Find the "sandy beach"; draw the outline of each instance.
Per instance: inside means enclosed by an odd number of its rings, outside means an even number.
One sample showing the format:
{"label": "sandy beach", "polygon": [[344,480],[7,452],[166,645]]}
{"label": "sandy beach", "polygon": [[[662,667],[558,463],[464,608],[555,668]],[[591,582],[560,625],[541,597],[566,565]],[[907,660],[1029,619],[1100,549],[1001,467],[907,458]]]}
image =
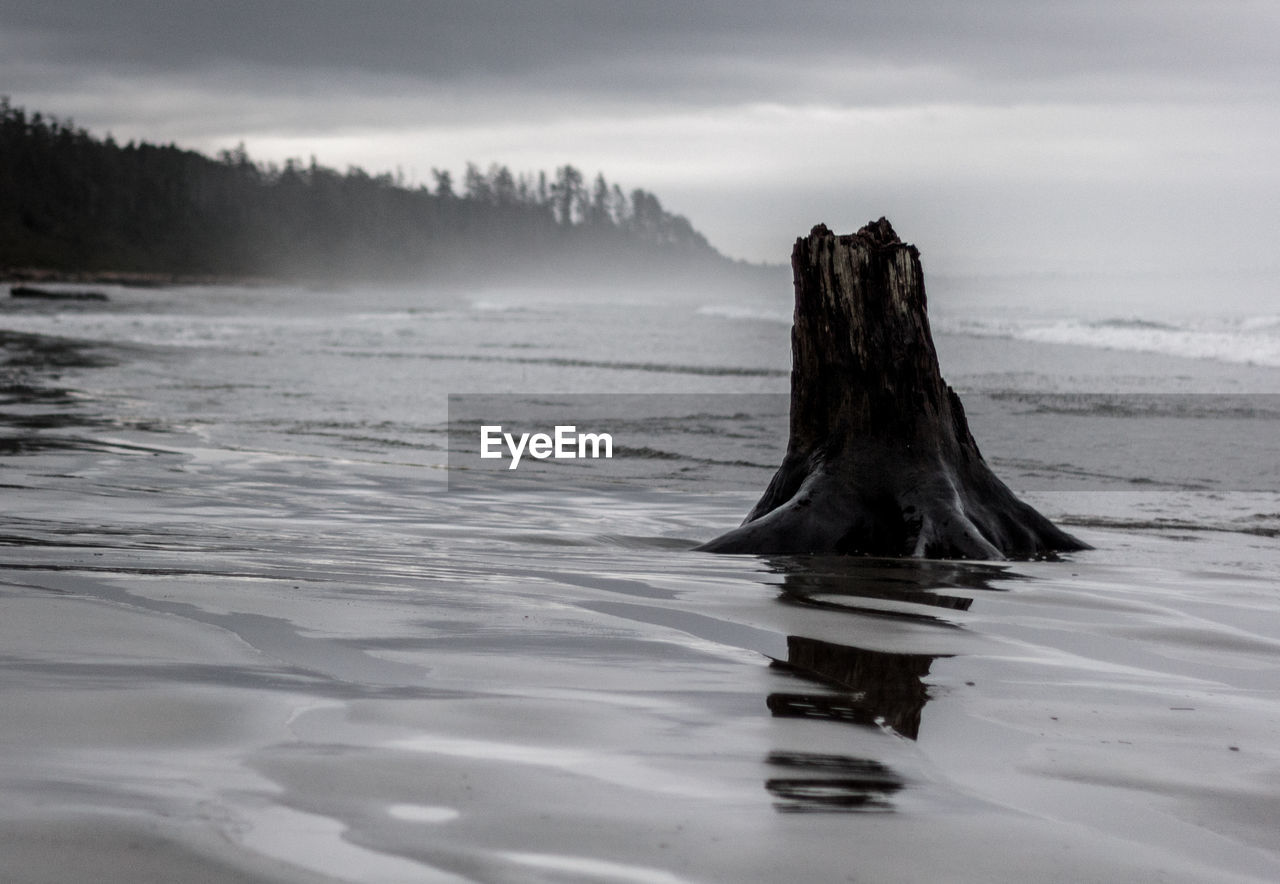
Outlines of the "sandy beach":
{"label": "sandy beach", "polygon": [[[623,344],[678,309],[490,293],[462,303],[420,292],[367,292],[360,303],[290,289],[114,290],[108,304],[6,307],[0,641],[5,649],[0,774],[0,876],[9,881],[998,881],[1270,881],[1280,877],[1280,724],[1277,494],[1216,456],[1205,470],[1106,455],[1099,428],[1129,420],[1120,438],[1178,436],[1191,451],[1210,420],[1269,436],[1272,369],[1014,340],[994,351],[980,336],[940,337],[944,370],[962,386],[989,456],[1033,504],[1096,548],[1054,561],[1003,563],[704,555],[689,549],[743,517],[778,454],[776,399],[787,383],[779,322],[696,309],[663,354],[628,352]],[[447,392],[501,392],[515,369],[525,389],[670,393],[677,420],[646,418],[625,483],[500,485],[450,490]],[[692,386],[733,405],[715,413],[687,398]],[[556,345],[569,315],[595,331]],[[1200,390],[1264,397],[1249,408]],[[698,448],[733,436],[732,456]],[[1031,352],[1040,374],[1016,374]],[[721,344],[691,349],[680,334]]]}

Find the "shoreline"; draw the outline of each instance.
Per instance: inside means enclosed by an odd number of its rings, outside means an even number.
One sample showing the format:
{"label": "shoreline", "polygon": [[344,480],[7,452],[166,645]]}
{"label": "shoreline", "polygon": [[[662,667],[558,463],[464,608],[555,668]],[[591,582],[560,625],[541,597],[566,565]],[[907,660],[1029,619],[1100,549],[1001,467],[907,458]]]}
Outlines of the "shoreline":
{"label": "shoreline", "polygon": [[287,280],[256,276],[243,276],[219,274],[189,274],[137,271],[89,270],[75,271],[36,267],[2,267],[0,271],[0,285],[29,284],[116,285],[133,288],[161,288],[181,286],[262,286],[286,284]]}

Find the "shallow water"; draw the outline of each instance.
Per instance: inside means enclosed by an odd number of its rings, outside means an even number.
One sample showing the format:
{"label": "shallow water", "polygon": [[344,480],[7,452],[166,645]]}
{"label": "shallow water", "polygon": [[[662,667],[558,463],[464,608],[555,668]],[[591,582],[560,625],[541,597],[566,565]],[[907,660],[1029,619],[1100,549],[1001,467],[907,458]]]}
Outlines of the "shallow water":
{"label": "shallow water", "polygon": [[[0,583],[4,656],[0,823],[5,880],[205,880],[498,881],[1055,880],[1268,881],[1280,878],[1280,500],[1273,471],[1280,372],[1262,367],[967,335],[939,336],[944,375],[962,392],[983,451],[1020,493],[1097,548],[1057,562],[990,563],[707,556],[688,550],[742,519],[781,453],[788,357],[787,329],[753,301],[737,312],[669,294],[181,289],[112,292],[108,305],[3,306],[0,331]],[[448,486],[461,437],[449,433],[448,394],[670,394],[672,420],[636,419],[631,473],[593,473],[595,481],[494,473],[470,491]]]}

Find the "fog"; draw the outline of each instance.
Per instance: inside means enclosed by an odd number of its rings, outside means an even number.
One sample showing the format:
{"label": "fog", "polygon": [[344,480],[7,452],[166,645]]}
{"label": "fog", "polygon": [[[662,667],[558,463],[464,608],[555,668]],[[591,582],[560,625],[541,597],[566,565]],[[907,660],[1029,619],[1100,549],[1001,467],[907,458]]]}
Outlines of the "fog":
{"label": "fog", "polygon": [[533,170],[569,163],[651,190],[731,257],[785,263],[793,240],[818,221],[846,231],[884,214],[923,251],[927,268],[943,274],[1111,273],[1264,279],[1278,269],[1273,240],[1280,227],[1280,175],[1271,156],[1280,126],[1280,11],[1271,3],[1067,3],[1044,7],[1010,2],[867,4],[813,2],[770,6],[729,3],[351,3],[325,2],[158,4],[134,1],[114,4],[106,18],[96,3],[0,2],[0,88],[14,102],[123,139],[170,141],[212,153],[243,143],[257,160],[315,157],[339,170],[353,164],[428,184],[432,167],[461,172],[468,161]]}

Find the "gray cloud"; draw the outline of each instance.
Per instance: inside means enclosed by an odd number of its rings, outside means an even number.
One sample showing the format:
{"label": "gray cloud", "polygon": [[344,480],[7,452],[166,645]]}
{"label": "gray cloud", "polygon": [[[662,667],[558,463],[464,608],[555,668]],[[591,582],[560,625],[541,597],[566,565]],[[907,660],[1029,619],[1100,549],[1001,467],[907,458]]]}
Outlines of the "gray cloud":
{"label": "gray cloud", "polygon": [[[1178,94],[1275,94],[1280,66],[1274,48],[1280,29],[1274,3],[1220,1],[1197,3],[1066,2],[1042,4],[1011,0],[876,3],[791,0],[787,3],[560,0],[537,2],[377,0],[273,0],[269,2],[60,2],[0,2],[0,27],[8,36],[5,53],[48,75],[99,73],[129,77],[241,70],[291,81],[313,74],[358,72],[438,86],[503,83],[514,91],[633,100],[637,97],[700,104],[747,101],[891,103],[940,100],[1013,101],[1043,98],[1166,98]],[[897,76],[870,76],[887,69]]]}
{"label": "gray cloud", "polygon": [[[1280,125],[1280,9],[1275,0],[1060,0],[1046,4],[1013,0],[863,2],[719,0],[275,0],[200,2],[125,0],[0,0],[0,95],[123,139],[173,140],[208,152],[244,140],[259,159],[316,154],[321,162],[387,169],[401,165],[420,180],[436,165],[458,169],[468,159],[538,169],[569,162],[657,192],[731,254],[781,261],[792,237],[817,220],[850,227],[884,212],[901,218],[951,267],[1017,260],[1029,268],[1068,267],[1082,255],[1144,267],[1275,264],[1270,234],[1280,222],[1280,179],[1272,156]],[[1194,227],[1199,248],[1181,245]]]}

